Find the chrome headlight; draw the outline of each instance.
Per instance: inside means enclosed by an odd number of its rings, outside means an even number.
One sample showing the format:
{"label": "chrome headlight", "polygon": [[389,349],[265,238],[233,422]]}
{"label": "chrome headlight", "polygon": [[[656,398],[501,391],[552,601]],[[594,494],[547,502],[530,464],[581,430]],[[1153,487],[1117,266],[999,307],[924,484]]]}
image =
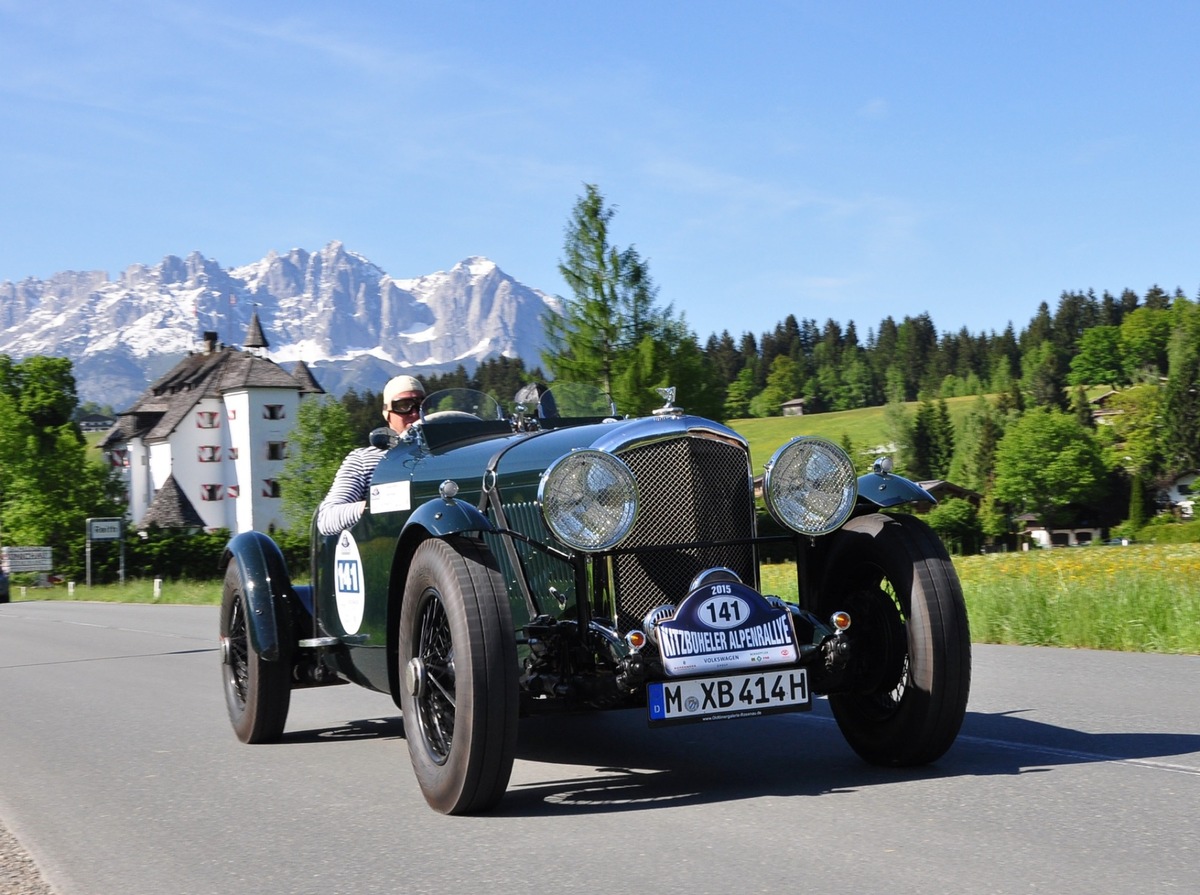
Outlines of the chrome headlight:
{"label": "chrome headlight", "polygon": [[804,436],[792,440],[778,450],[767,464],[764,481],[764,496],[768,509],[776,520],[799,533],[809,535],[823,535],[835,530],[846,521],[854,507],[857,495],[857,476],[851,459],[839,446],[823,438]]}
{"label": "chrome headlight", "polygon": [[637,485],[633,473],[623,461],[609,453],[590,449],[575,451],[556,460],[544,473],[540,484],[538,497],[544,519],[549,529],[561,542],[575,549],[591,552],[606,550],[618,544],[628,533],[635,521],[637,502]]}

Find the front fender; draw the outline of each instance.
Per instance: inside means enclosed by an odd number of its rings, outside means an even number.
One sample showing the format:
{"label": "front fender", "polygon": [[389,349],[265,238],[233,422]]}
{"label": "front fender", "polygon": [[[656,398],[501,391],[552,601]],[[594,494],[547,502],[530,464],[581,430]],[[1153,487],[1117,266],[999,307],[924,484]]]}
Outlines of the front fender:
{"label": "front fender", "polygon": [[237,535],[228,542],[222,557],[221,568],[225,569],[231,561],[236,561],[248,607],[247,618],[248,636],[252,647],[264,661],[278,661],[282,655],[280,634],[284,621],[277,616],[279,612],[287,611],[284,598],[292,589],[284,558],[279,548],[269,536],[257,531],[248,531]]}
{"label": "front fender", "polygon": [[913,482],[901,476],[890,474],[884,475],[872,472],[858,477],[858,492],[860,497],[880,507],[890,507],[905,503],[924,501],[936,504],[937,500],[934,496]]}
{"label": "front fender", "polygon": [[405,525],[405,533],[414,526],[419,526],[435,537],[442,537],[472,531],[494,532],[495,528],[489,519],[476,507],[458,498],[447,500],[439,497],[424,503],[411,514]]}

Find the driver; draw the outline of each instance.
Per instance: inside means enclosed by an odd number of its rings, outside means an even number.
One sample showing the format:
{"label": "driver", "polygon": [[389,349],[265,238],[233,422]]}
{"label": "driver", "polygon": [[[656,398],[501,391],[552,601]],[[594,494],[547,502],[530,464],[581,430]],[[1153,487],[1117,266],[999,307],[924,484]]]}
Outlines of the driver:
{"label": "driver", "polygon": [[[344,459],[326,496],[317,509],[317,528],[321,535],[334,535],[354,525],[362,516],[372,475],[385,452],[373,445],[352,450]],[[383,391],[383,416],[389,427],[398,434],[403,434],[418,418],[425,391],[420,379],[407,375],[400,375],[389,380]]]}

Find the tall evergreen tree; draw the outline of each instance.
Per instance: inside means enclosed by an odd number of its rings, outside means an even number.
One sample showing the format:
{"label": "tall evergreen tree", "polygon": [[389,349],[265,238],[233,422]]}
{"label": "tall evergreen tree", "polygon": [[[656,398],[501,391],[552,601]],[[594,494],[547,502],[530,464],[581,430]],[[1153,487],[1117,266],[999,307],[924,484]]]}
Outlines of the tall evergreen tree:
{"label": "tall evergreen tree", "polygon": [[593,383],[613,394],[621,357],[635,351],[644,336],[656,336],[667,314],[655,306],[656,291],[647,266],[634,246],[621,250],[610,242],[609,227],[615,212],[594,184],[586,184],[584,195],[577,200],[566,230],[563,259],[558,267],[572,294],[563,300],[563,313],[546,317],[546,331],[549,348],[541,357],[554,379]]}
{"label": "tall evergreen tree", "polygon": [[1164,396],[1164,430],[1162,442],[1168,473],[1176,474],[1200,468],[1200,307],[1186,299],[1177,299],[1174,314],[1176,320],[1169,343],[1169,370]]}
{"label": "tall evergreen tree", "polygon": [[[549,315],[545,323],[549,349],[541,356],[552,378],[599,385],[612,395],[621,411],[639,415],[661,405],[654,389],[668,384],[681,388],[680,405],[720,408],[720,385],[713,380],[711,365],[695,366],[703,361],[698,345],[682,318],[676,320],[671,307],[656,304],[657,291],[646,263],[635,247],[621,249],[610,243],[609,228],[615,213],[595,185],[588,185],[575,205],[564,238],[564,256],[558,267],[571,290],[560,315]],[[701,370],[703,377],[680,381],[674,379],[690,370]],[[694,401],[688,394],[695,388]]]}
{"label": "tall evergreen tree", "polygon": [[1029,397],[1031,405],[1039,407],[1048,407],[1063,411],[1068,410],[1069,404],[1065,390],[1066,379],[1062,354],[1051,340],[1047,340],[1025,352],[1022,363],[1023,371],[1021,384],[1023,390]]}

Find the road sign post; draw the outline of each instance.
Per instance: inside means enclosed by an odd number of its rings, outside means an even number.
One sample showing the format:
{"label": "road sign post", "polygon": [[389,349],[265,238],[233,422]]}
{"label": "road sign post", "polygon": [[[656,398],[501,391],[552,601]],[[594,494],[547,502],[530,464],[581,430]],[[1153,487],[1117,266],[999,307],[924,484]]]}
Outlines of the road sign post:
{"label": "road sign post", "polygon": [[119,542],[119,580],[123,585],[125,578],[125,561],[123,527],[123,519],[116,517],[89,517],[86,521],[86,582],[89,589],[92,584],[92,547],[93,541],[111,541],[115,540]]}

